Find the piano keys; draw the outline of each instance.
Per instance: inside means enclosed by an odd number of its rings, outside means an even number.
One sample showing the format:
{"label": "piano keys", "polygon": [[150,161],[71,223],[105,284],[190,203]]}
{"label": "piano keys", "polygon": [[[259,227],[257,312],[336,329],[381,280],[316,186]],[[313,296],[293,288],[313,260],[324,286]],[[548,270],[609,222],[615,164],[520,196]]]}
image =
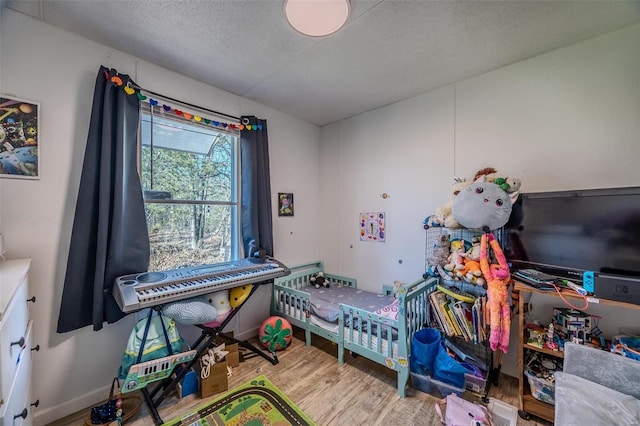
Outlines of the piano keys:
{"label": "piano keys", "polygon": [[196,296],[215,292],[248,284],[257,284],[287,275],[291,272],[285,265],[273,258],[250,258],[226,262],[173,269],[174,270],[147,272],[127,275],[116,278],[113,289],[114,297],[122,312],[129,313]]}

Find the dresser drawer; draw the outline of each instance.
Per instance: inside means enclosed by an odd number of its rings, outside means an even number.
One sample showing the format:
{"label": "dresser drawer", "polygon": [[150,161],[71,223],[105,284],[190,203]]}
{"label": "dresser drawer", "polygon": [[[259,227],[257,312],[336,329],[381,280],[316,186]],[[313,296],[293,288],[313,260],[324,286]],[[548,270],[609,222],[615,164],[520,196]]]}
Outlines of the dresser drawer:
{"label": "dresser drawer", "polygon": [[[33,344],[32,321],[30,321],[25,335],[25,348],[20,352],[15,376],[3,405],[0,406],[0,426],[29,426],[33,424],[33,416],[30,398],[32,362],[32,350]],[[26,413],[24,419],[21,415]]]}
{"label": "dresser drawer", "polygon": [[[21,355],[26,347],[28,315],[27,286],[23,284],[17,289],[17,293],[8,307],[0,325],[0,399],[6,400],[18,368]],[[20,345],[21,340],[25,343]]]}

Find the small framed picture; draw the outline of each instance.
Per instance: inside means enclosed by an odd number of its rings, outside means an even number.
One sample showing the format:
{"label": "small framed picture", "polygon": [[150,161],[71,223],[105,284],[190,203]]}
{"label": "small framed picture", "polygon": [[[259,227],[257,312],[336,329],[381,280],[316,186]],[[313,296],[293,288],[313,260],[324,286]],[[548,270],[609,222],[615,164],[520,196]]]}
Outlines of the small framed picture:
{"label": "small framed picture", "polygon": [[0,177],[31,179],[39,179],[39,104],[34,102],[10,96],[0,95]]}
{"label": "small framed picture", "polygon": [[293,193],[278,193],[278,216],[294,216],[294,204]]}

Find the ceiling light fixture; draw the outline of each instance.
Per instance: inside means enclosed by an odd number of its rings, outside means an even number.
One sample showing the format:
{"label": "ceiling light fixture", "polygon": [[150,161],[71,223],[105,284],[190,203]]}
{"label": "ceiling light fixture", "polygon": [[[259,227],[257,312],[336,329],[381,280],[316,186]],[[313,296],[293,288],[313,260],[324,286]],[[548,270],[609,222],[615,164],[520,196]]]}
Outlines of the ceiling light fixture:
{"label": "ceiling light fixture", "polygon": [[350,0],[284,0],[284,9],[287,20],[292,27],[299,32],[305,35],[316,37],[326,36],[337,32],[346,22],[350,13]]}

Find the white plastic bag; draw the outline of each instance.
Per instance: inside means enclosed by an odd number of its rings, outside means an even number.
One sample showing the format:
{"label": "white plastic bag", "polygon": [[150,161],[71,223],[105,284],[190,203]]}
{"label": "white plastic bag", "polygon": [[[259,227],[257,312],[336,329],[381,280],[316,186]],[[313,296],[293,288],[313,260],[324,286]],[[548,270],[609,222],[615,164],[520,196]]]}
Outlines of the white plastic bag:
{"label": "white plastic bag", "polygon": [[[482,405],[468,401],[453,393],[437,401],[435,405],[436,411],[440,418],[441,423],[447,426],[493,426],[490,412]],[[445,414],[442,413],[443,407],[445,407]]]}

